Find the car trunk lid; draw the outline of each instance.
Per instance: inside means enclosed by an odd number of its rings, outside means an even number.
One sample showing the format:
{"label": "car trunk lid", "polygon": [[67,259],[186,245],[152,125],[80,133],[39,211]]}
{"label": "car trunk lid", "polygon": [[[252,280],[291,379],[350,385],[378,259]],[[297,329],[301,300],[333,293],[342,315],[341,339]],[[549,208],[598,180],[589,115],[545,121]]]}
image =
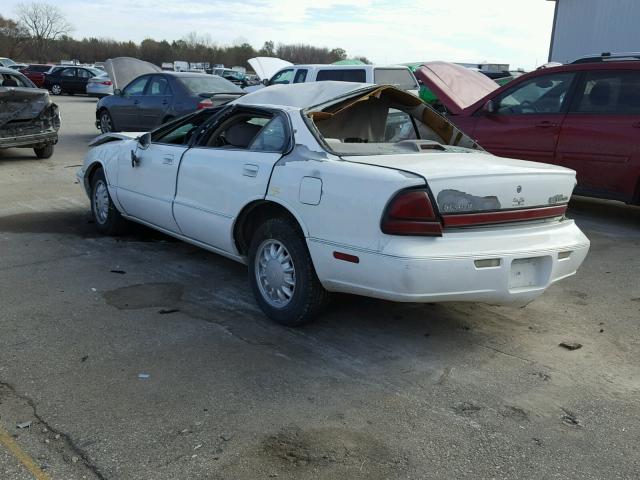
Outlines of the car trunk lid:
{"label": "car trunk lid", "polygon": [[462,226],[553,217],[562,215],[575,185],[575,171],[547,164],[502,158],[485,153],[438,152],[409,154],[358,156],[343,156],[343,160],[401,170],[423,177],[427,182],[445,226]]}
{"label": "car trunk lid", "polygon": [[45,90],[32,88],[12,87],[0,87],[0,127],[10,122],[29,120],[37,118],[50,103],[49,93]]}

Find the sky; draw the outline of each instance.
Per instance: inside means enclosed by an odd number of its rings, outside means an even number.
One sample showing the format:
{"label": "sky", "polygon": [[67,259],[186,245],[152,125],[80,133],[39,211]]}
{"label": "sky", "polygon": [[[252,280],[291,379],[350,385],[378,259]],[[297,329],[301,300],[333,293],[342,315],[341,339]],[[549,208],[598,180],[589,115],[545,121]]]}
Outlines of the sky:
{"label": "sky", "polygon": [[[207,35],[218,44],[225,45],[246,41],[259,49],[267,39],[279,43],[303,43],[332,48],[342,47],[352,56],[365,56],[375,63],[385,64],[435,60],[470,62],[510,63],[511,68],[531,69],[547,61],[553,16],[554,3],[546,0],[175,0],[55,0],[54,4],[60,8],[74,27],[73,37],[79,38],[92,36],[139,42],[145,38],[177,40],[194,31],[201,35]],[[22,0],[1,0],[0,16],[16,18],[16,5]]]}

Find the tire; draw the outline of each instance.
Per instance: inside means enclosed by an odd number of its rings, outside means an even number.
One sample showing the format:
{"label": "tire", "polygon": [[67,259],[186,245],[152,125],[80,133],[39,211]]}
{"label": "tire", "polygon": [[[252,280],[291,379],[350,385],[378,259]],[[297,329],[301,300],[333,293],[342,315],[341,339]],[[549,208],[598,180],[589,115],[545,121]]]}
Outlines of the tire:
{"label": "tire", "polygon": [[120,213],[115,206],[109,194],[104,172],[100,168],[93,176],[91,180],[91,196],[90,196],[92,216],[98,231],[107,235],[119,235],[126,233],[128,225],[127,221]]}
{"label": "tire", "polygon": [[304,239],[296,225],[286,218],[277,217],[266,220],[257,230],[253,236],[249,250],[249,281],[256,301],[265,314],[275,322],[290,327],[299,326],[314,320],[329,301],[329,294],[320,284]]}
{"label": "tire", "polygon": [[100,130],[103,134],[106,133],[113,132],[117,131],[114,123],[112,118],[110,114],[105,108],[100,111],[99,120]]}
{"label": "tire", "polygon": [[47,159],[51,157],[53,155],[54,151],[54,145],[52,144],[48,144],[43,147],[39,147],[35,148],[34,149],[35,154],[38,159]]}
{"label": "tire", "polygon": [[63,92],[61,85],[60,85],[56,83],[51,86],[50,90],[53,95],[61,95]]}

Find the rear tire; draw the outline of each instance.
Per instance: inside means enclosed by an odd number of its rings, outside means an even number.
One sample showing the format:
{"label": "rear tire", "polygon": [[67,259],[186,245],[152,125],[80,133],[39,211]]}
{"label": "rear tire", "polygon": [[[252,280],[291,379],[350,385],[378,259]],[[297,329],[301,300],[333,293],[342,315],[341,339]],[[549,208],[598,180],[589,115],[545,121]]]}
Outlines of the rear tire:
{"label": "rear tire", "polygon": [[35,154],[38,159],[47,159],[51,157],[53,155],[54,151],[54,145],[52,144],[48,144],[43,147],[39,147],[35,148],[34,149]]}
{"label": "rear tire", "polygon": [[249,281],[258,305],[269,318],[280,324],[291,327],[299,326],[314,320],[327,304],[329,299],[329,294],[322,286],[317,276],[304,239],[296,225],[289,219],[277,217],[266,220],[256,231],[252,238],[249,250]]}
{"label": "rear tire", "polygon": [[110,196],[105,176],[103,170],[99,169],[93,176],[91,180],[91,208],[94,221],[99,232],[108,235],[119,235],[126,233],[128,225],[127,221],[120,213],[115,206]]}
{"label": "rear tire", "polygon": [[57,84],[53,84],[50,89],[51,93],[54,95],[61,95],[63,92],[61,85]]}

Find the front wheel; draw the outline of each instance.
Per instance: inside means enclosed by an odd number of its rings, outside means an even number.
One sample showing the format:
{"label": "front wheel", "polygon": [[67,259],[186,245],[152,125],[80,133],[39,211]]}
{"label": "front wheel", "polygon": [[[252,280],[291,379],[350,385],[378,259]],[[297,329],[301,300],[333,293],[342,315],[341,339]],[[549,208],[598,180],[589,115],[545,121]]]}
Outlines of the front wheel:
{"label": "front wheel", "polygon": [[321,311],[328,301],[329,295],[319,282],[304,239],[292,221],[284,218],[273,218],[264,222],[257,230],[252,239],[249,254],[249,281],[258,304],[267,316],[278,323],[288,326],[298,326],[312,321]]}
{"label": "front wheel", "polygon": [[116,131],[114,125],[113,120],[110,114],[107,110],[101,110],[99,117],[99,123],[100,129],[103,134]]}
{"label": "front wheel", "polygon": [[61,95],[63,92],[61,85],[57,84],[53,84],[50,89],[52,94],[55,95]]}
{"label": "front wheel", "polygon": [[94,221],[99,232],[108,235],[117,235],[125,233],[127,228],[127,221],[120,213],[115,206],[110,196],[105,176],[103,171],[99,170],[94,175],[91,182],[91,208]]}
{"label": "front wheel", "polygon": [[34,148],[34,152],[37,158],[40,159],[46,159],[50,158],[53,154],[54,150],[54,145],[52,144],[47,144],[46,146]]}

